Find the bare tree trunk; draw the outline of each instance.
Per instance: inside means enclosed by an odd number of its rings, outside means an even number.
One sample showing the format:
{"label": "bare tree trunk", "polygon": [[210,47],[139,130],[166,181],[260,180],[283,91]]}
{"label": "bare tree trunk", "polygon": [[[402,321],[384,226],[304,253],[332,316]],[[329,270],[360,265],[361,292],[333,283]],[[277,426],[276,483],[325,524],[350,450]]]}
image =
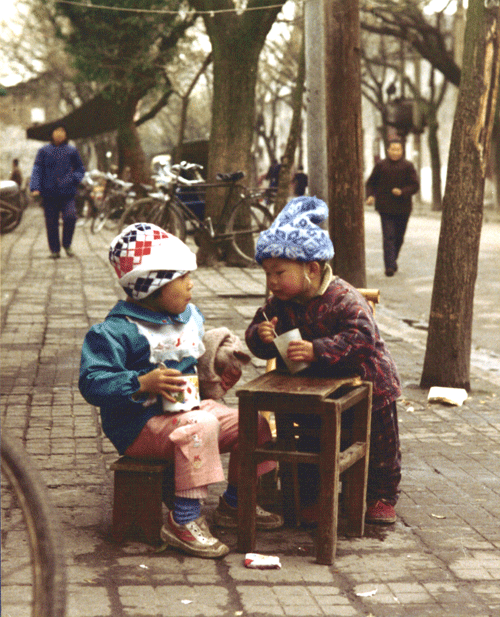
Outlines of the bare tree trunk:
{"label": "bare tree trunk", "polygon": [[179,163],[182,151],[182,145],[184,141],[184,136],[186,128],[188,107],[193,89],[200,78],[206,71],[212,60],[212,55],[210,52],[206,57],[202,65],[193,79],[184,95],[181,96],[181,111],[179,124],[177,145],[174,151],[173,163]]}
{"label": "bare tree trunk", "polygon": [[291,179],[291,172],[294,161],[295,152],[299,138],[300,133],[303,98],[305,79],[305,59],[304,36],[303,34],[299,60],[297,78],[292,98],[292,117],[289,134],[282,161],[279,176],[278,188],[275,201],[275,216],[279,213],[286,204],[289,194],[289,190]]}
{"label": "bare tree trunk", "polygon": [[441,171],[441,163],[439,147],[438,132],[439,127],[435,109],[429,105],[429,112],[427,116],[428,130],[428,144],[431,161],[432,183],[432,211],[442,211],[442,205]]}
{"label": "bare tree trunk", "polygon": [[138,103],[143,94],[122,93],[121,105],[118,105],[115,114],[117,123],[118,176],[121,176],[123,171],[126,167],[130,168],[131,177],[131,181],[137,184],[149,182],[150,174],[145,155],[134,119]]}
{"label": "bare tree trunk", "polygon": [[131,181],[137,184],[144,183],[148,183],[150,176],[145,154],[142,147],[137,128],[131,116],[127,122],[122,119],[118,125],[117,136],[118,158],[118,173],[120,176],[126,167],[130,168],[131,176]]}
{"label": "bare tree trunk", "polygon": [[[212,127],[209,145],[209,158],[207,174],[208,182],[214,182],[217,174],[244,171],[246,176],[241,182],[248,183],[248,176],[251,169],[251,152],[255,115],[255,98],[256,70],[258,54],[254,58],[249,50],[246,58],[235,61],[233,48],[228,40],[212,42],[214,58],[214,98],[212,106]],[[210,216],[214,222],[218,221],[227,196],[228,187],[214,187],[206,191],[206,203],[205,216]],[[200,240],[200,244],[197,256],[199,265],[212,266],[222,257],[214,248],[209,238],[204,236]]]}
{"label": "bare tree trunk", "polygon": [[[233,172],[241,170],[248,175],[252,168],[251,151],[255,125],[255,91],[259,56],[268,33],[281,7],[285,0],[280,0],[264,10],[247,10],[240,14],[234,12],[234,4],[227,0],[190,0],[191,5],[200,11],[204,11],[204,21],[212,46],[214,77],[212,111],[212,123],[209,148],[208,181],[213,181],[218,172]],[[206,214],[216,222],[224,204],[224,192],[215,189],[206,193]],[[198,264],[209,265],[216,260],[216,256],[210,246],[201,246],[198,255]],[[247,9],[257,8],[268,5],[262,0],[248,0]]]}
{"label": "bare tree trunk", "polygon": [[440,386],[470,389],[470,359],[473,305],[483,211],[485,177],[498,90],[500,59],[500,8],[485,8],[484,0],[469,0],[464,47],[464,58],[458,98],[451,139],[447,179],[443,204],[443,212],[429,322],[429,327],[421,387]]}
{"label": "bare tree trunk", "polygon": [[325,45],[328,175],[328,197],[330,212],[330,234],[335,247],[334,272],[355,286],[362,287],[366,286],[364,231],[362,134],[361,113],[360,33],[358,0],[325,0]]}

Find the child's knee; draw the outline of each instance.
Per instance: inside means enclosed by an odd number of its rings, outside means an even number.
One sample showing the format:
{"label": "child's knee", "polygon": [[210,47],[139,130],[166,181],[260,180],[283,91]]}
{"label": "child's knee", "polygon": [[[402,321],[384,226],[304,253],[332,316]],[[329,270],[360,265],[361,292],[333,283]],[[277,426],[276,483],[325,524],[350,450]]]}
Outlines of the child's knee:
{"label": "child's knee", "polygon": [[178,445],[183,445],[193,440],[198,443],[217,440],[220,428],[218,420],[213,415],[202,410],[194,410],[179,416],[176,427],[172,432],[170,436],[171,441]]}

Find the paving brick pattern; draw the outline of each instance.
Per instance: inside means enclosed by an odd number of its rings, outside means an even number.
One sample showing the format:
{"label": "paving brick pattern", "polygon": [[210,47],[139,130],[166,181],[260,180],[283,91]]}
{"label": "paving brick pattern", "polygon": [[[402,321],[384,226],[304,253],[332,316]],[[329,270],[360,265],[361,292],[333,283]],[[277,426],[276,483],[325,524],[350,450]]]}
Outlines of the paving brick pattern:
{"label": "paving brick pattern", "polygon": [[[117,454],[101,432],[98,412],[83,400],[77,388],[81,342],[89,326],[101,320],[123,294],[107,261],[107,248],[113,233],[91,234],[87,227],[77,226],[74,245],[76,259],[49,260],[41,209],[30,207],[17,231],[2,237],[2,324],[1,423],[20,439],[43,476],[62,523],[68,563],[69,617],[141,617],[260,616],[486,617],[500,614],[500,384],[474,369],[470,397],[461,408],[427,403],[425,392],[418,387],[425,342],[424,334],[409,329],[381,305],[377,312],[379,324],[400,369],[405,391],[398,404],[403,451],[403,492],[397,507],[398,523],[385,529],[367,525],[367,536],[358,540],[340,537],[335,564],[330,567],[314,564],[314,532],[287,529],[258,534],[257,552],[280,555],[282,570],[262,571],[245,569],[233,532],[219,531],[220,537],[234,550],[220,562],[191,558],[170,550],[159,553],[138,541],[115,546],[110,539],[112,475],[108,467]],[[196,270],[194,299],[207,318],[207,328],[225,325],[241,336],[263,298],[264,278],[260,269],[221,268]],[[23,615],[19,597],[26,597],[22,575],[2,581],[2,615]],[[212,486],[205,507],[209,519],[224,484]],[[264,362],[256,359],[244,370],[243,381],[254,377],[264,370]],[[2,538],[2,547],[9,556],[9,538]],[[236,405],[234,393],[230,392],[225,402]]]}

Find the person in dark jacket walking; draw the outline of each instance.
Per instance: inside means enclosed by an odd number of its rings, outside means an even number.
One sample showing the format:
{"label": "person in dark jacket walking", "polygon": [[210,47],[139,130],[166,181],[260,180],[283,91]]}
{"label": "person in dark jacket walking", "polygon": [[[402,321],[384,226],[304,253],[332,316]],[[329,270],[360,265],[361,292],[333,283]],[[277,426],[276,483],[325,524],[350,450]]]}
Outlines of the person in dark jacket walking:
{"label": "person in dark jacket walking", "polygon": [[60,123],[53,130],[51,143],[40,148],[37,154],[31,176],[30,187],[33,196],[41,196],[45,219],[49,247],[52,258],[60,258],[61,244],[59,236],[59,219],[62,214],[63,224],[62,245],[69,257],[74,256],[71,244],[76,224],[77,214],[75,203],[75,196],[78,186],[83,178],[85,170],[82,160],[76,148],[68,144],[66,128]]}
{"label": "person in dark jacket walking", "polygon": [[415,168],[412,163],[403,157],[403,144],[398,140],[391,140],[387,150],[388,157],[376,164],[366,183],[367,205],[374,205],[381,217],[385,271],[386,276],[393,276],[398,269],[397,261],[403,242],[412,207],[412,197],[419,189],[419,182]]}

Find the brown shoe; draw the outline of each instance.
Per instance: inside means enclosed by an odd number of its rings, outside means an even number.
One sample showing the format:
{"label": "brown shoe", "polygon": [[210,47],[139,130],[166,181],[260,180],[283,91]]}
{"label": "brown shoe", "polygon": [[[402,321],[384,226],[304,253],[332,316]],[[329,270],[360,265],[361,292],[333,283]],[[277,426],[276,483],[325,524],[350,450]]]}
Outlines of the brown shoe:
{"label": "brown shoe", "polygon": [[[226,528],[235,528],[238,526],[237,513],[237,509],[230,506],[226,501],[222,495],[219,501],[219,505],[214,513],[214,521],[218,526]],[[256,507],[256,529],[263,530],[277,529],[283,525],[283,519],[280,515],[266,511],[258,505]]]}

